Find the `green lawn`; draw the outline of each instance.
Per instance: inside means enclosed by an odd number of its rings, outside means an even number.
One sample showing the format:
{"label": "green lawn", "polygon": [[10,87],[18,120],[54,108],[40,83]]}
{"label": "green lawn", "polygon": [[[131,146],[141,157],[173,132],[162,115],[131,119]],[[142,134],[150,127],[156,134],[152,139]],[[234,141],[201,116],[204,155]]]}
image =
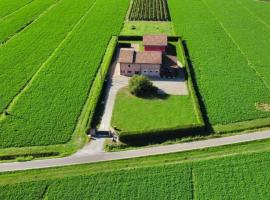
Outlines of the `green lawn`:
{"label": "green lawn", "polygon": [[[171,36],[175,35],[173,26],[171,22],[145,22],[139,21],[141,22],[135,21],[137,22],[131,21],[126,21],[120,35],[135,35],[154,34],[166,34]],[[136,29],[133,29],[134,28]]]}
{"label": "green lawn", "polygon": [[23,171],[8,173],[0,173],[0,199],[92,199],[163,199],[193,199],[194,196],[197,199],[244,199],[248,200],[259,199],[269,199],[270,195],[269,188],[270,178],[269,174],[270,164],[269,156],[270,150],[270,140],[252,142],[185,152],[154,156],[122,160],[53,168]]}
{"label": "green lawn", "polygon": [[160,129],[168,129],[198,123],[191,97],[189,96],[175,96],[167,95],[169,96],[160,95],[153,98],[139,98],[133,95],[131,95],[127,89],[123,89],[118,92],[115,104],[112,120],[112,125],[118,129],[124,132],[133,131],[148,131]]}

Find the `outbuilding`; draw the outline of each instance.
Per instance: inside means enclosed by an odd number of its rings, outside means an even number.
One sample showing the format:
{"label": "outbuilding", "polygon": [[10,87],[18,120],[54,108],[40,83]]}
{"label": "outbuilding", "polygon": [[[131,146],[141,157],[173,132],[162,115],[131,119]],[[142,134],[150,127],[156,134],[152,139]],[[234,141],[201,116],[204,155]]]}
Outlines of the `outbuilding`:
{"label": "outbuilding", "polygon": [[165,52],[168,42],[167,35],[144,35],[143,38],[143,42],[144,50],[147,51],[154,51]]}

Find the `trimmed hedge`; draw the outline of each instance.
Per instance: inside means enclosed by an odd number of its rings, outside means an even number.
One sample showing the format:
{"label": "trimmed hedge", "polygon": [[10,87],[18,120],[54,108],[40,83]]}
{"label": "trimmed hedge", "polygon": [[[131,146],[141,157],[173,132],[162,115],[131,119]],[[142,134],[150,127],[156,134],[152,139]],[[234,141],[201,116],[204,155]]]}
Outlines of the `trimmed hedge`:
{"label": "trimmed hedge", "polygon": [[84,109],[81,116],[81,120],[78,124],[78,126],[82,128],[80,129],[79,127],[79,130],[83,130],[85,132],[90,126],[98,103],[100,98],[102,89],[103,89],[104,81],[106,80],[109,69],[113,55],[114,55],[116,45],[118,40],[116,36],[113,36],[111,39],[104,56],[99,69],[96,75],[96,77],[91,87],[91,89]]}
{"label": "trimmed hedge", "polygon": [[[205,125],[201,111],[199,101],[196,95],[196,92],[193,85],[190,67],[186,53],[184,50],[183,43],[180,37],[177,37],[178,47],[179,48],[183,50],[184,54],[184,55],[181,56],[185,59],[183,65],[186,66],[186,72],[188,79],[187,78],[188,84],[188,88],[189,92],[194,104],[194,109],[197,117],[198,123],[189,125],[174,127],[176,128],[164,129],[154,129],[150,131],[136,131],[132,132],[130,131],[126,132],[122,131],[119,132],[119,140],[123,142],[128,143],[136,142],[140,140],[145,140],[166,139],[178,137],[188,136],[201,134],[205,134]],[[175,36],[171,38],[175,39]]]}

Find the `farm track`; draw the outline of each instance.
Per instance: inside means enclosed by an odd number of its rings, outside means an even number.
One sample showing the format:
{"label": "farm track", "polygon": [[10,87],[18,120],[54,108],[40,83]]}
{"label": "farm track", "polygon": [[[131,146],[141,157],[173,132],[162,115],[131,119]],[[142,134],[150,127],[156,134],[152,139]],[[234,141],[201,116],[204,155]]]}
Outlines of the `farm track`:
{"label": "farm track", "polygon": [[[39,74],[51,59],[58,54],[62,47],[64,45],[68,38],[70,38],[73,33],[73,32],[80,24],[82,22],[92,9],[96,3],[97,0],[95,0],[95,1],[92,5],[74,26],[72,29],[66,36],[53,52],[48,58],[40,67],[36,72],[26,83],[21,89],[18,93],[11,101],[6,108],[8,111],[13,108],[11,107],[14,106],[22,94],[30,87],[32,82],[37,78]],[[2,113],[0,116],[0,122],[2,119],[5,115]]]}
{"label": "farm track", "polygon": [[43,11],[36,17],[30,21],[27,22],[27,23],[20,27],[13,33],[6,38],[1,42],[0,43],[0,48],[5,44],[6,44],[13,39],[19,35],[19,34],[28,29],[31,28],[31,24],[32,26],[35,22],[36,21],[44,15],[53,8],[61,1],[63,0],[58,0]]}
{"label": "farm track", "polygon": [[257,70],[255,65],[253,65],[251,60],[249,59],[248,55],[244,52],[236,41],[230,33],[226,28],[223,23],[222,23],[214,12],[209,6],[206,2],[205,0],[201,0],[205,5],[208,9],[209,11],[220,25],[224,31],[228,36],[237,48],[241,53],[246,60],[248,64],[248,65],[255,73],[260,79],[262,81],[269,91],[270,93],[270,86],[264,79],[262,74]]}
{"label": "farm track", "polygon": [[1,21],[14,14],[18,12],[23,9],[30,4],[36,0],[33,0],[29,2],[16,10],[12,12],[7,15],[6,15],[1,18],[0,16],[0,21]]}
{"label": "farm track", "polygon": [[[39,73],[50,60],[53,56],[54,57],[61,48],[67,39],[71,36],[73,31],[82,21],[85,16],[87,16],[87,15],[93,7],[96,1],[94,1],[94,2],[85,13],[78,21],[68,33],[67,31],[67,35],[64,38],[49,56],[40,66],[37,70],[33,75],[33,76],[28,79],[18,92],[10,101],[4,109],[5,110],[9,110],[16,102],[19,98],[22,93],[27,90],[28,86],[29,88],[31,84],[34,79],[37,78],[37,77]],[[50,11],[52,9],[59,3],[64,0],[60,0],[58,1],[47,9],[46,11],[41,14],[38,18],[40,18]],[[4,119],[5,117],[4,112],[0,112],[0,121]],[[9,40],[10,42],[13,38],[14,39],[20,35],[21,34],[17,34]],[[27,28],[23,30],[26,30],[32,27],[30,26]],[[33,22],[32,25],[34,24]],[[1,49],[1,44],[0,47]]]}

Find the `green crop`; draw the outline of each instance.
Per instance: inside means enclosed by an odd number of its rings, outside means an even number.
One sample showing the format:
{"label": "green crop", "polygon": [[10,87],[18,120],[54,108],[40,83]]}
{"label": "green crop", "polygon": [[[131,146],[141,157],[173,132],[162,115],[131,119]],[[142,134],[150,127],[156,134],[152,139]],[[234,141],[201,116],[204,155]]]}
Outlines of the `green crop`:
{"label": "green crop", "polygon": [[19,11],[12,14],[2,20],[0,18],[0,44],[5,42],[15,35],[20,32],[32,23],[45,11],[52,5],[56,3],[59,0],[36,0],[31,3],[26,5],[24,8],[19,10]]}
{"label": "green crop", "polygon": [[[0,137],[0,141],[4,141],[0,147],[11,147],[33,146],[57,144],[65,143],[69,141],[76,126],[78,118],[81,112],[87,98],[101,61],[112,35],[117,35],[120,31],[128,6],[128,0],[122,1],[114,0],[110,2],[110,7],[107,0],[98,0],[87,15],[82,20],[81,24],[76,27],[60,49],[39,72],[34,79],[29,85],[25,91],[23,91],[9,111],[10,115],[4,117],[1,122]],[[118,16],[112,18],[111,15]]]}
{"label": "green crop", "polygon": [[[183,37],[187,44],[192,62],[198,88],[206,109],[206,114],[211,124],[226,124],[270,116],[270,112],[264,112],[256,109],[256,103],[263,102],[270,103],[270,96],[269,89],[258,73],[256,73],[249,60],[251,58],[243,53],[227,31],[224,28],[222,23],[215,17],[214,13],[207,5],[208,0],[195,0],[191,1],[187,0],[170,0],[168,1],[171,14],[177,33]],[[230,20],[234,15],[241,15],[241,12],[233,13],[224,15]],[[220,15],[225,12],[220,4]],[[244,19],[248,22],[252,22],[252,17]],[[240,24],[233,26],[237,30],[241,24]],[[266,54],[264,53],[261,60],[265,60]],[[268,50],[270,48],[259,50],[260,52]],[[226,4],[225,1],[217,1],[220,3]],[[251,40],[253,39],[242,37],[246,40]],[[257,22],[260,28],[262,23]],[[266,48],[263,44],[261,48]],[[230,21],[227,23],[234,23]],[[245,32],[238,34],[245,34]]]}
{"label": "green crop", "polygon": [[21,8],[32,2],[34,0],[1,0],[0,3],[0,20],[6,16],[14,12],[15,12]]}
{"label": "green crop", "polygon": [[0,95],[1,99],[0,106],[0,113],[27,84],[30,80],[51,55],[64,39],[78,21],[93,4],[94,0],[81,0],[79,4],[74,4],[74,0],[65,0],[60,2],[53,8],[31,25],[31,27],[7,43],[0,47]]}

